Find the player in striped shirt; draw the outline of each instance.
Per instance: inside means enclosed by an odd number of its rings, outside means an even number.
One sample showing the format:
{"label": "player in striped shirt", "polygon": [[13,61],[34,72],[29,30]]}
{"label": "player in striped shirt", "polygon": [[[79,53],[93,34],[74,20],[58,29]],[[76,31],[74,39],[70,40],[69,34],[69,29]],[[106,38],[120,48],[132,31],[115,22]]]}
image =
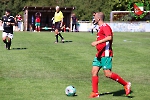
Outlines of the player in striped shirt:
{"label": "player in striped shirt", "polygon": [[2,39],[5,44],[7,50],[10,50],[11,48],[12,41],[13,37],[13,32],[14,34],[13,29],[14,24],[15,26],[15,21],[13,16],[10,15],[10,10],[6,10],[5,13],[6,14],[2,17],[3,27]]}
{"label": "player in striped shirt", "polygon": [[113,34],[111,29],[109,25],[105,23],[104,22],[104,14],[102,12],[98,12],[98,14],[97,12],[95,16],[94,19],[95,17],[95,22],[99,25],[99,29],[97,34],[97,38],[96,41],[92,42],[91,44],[92,46],[96,46],[97,52],[96,56],[93,61],[92,74],[92,93],[90,94],[90,98],[94,98],[99,97],[98,88],[98,83],[99,79],[98,74],[99,70],[102,68],[106,77],[118,82],[119,83],[124,86],[124,88],[127,96],[130,92],[130,89],[131,83],[126,81],[123,79],[117,74],[111,71],[112,69],[112,61],[113,53],[112,46],[113,38]]}
{"label": "player in striped shirt", "polygon": [[92,35],[94,31],[94,28],[98,33],[98,28],[97,30],[98,26],[96,22],[95,24],[95,20],[94,17],[96,13],[97,12],[93,12],[92,20],[91,33]]}

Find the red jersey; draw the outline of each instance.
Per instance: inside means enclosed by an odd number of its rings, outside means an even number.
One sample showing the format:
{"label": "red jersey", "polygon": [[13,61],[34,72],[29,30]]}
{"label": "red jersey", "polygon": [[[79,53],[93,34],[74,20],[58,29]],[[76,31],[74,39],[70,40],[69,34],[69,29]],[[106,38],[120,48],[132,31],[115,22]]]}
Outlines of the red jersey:
{"label": "red jersey", "polygon": [[40,23],[40,19],[41,18],[37,17],[35,22]]}
{"label": "red jersey", "polygon": [[[97,52],[96,57],[100,58],[103,57],[112,57],[113,55],[112,44],[112,40],[102,43],[101,43],[97,45],[96,46]],[[99,27],[99,30],[97,34],[97,41],[101,40],[108,36],[113,36],[112,30],[111,29],[109,25],[104,23],[104,24]]]}

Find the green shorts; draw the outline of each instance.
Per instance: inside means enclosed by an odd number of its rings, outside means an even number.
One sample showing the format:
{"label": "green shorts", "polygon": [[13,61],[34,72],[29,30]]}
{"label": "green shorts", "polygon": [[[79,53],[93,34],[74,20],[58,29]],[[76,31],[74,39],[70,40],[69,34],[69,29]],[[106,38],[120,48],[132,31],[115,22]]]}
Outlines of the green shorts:
{"label": "green shorts", "polygon": [[112,69],[112,57],[105,57],[99,58],[95,57],[92,64],[93,66],[97,66],[104,69],[104,70],[108,69]]}
{"label": "green shorts", "polygon": [[40,26],[40,23],[35,23],[35,26]]}

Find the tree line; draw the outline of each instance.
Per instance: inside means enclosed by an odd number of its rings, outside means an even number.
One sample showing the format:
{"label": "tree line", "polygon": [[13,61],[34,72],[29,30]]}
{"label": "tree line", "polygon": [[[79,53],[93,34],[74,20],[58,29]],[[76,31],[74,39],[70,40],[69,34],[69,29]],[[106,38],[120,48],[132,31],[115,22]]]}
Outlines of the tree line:
{"label": "tree line", "polygon": [[23,7],[26,6],[38,6],[40,7],[45,6],[49,6],[54,7],[58,5],[58,6],[63,7],[75,7],[75,10],[73,11],[77,16],[79,20],[91,20],[92,18],[92,13],[95,12],[101,11],[105,13],[106,20],[109,21],[110,16],[110,12],[113,11],[128,11],[129,7],[128,6],[129,2],[141,2],[148,1],[150,4],[150,0],[0,0],[0,7],[1,5],[0,11],[0,15],[1,17],[4,13],[5,9],[7,9],[11,10],[12,15],[14,16],[18,14],[24,15],[23,14]]}

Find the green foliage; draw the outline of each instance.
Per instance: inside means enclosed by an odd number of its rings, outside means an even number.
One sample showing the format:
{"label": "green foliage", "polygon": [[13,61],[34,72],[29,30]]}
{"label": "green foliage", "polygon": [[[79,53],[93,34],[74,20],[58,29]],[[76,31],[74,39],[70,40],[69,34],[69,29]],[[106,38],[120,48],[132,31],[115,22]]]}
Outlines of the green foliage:
{"label": "green foliage", "polygon": [[39,7],[46,6],[54,6],[58,5],[62,7],[75,7],[74,13],[76,14],[79,20],[91,20],[92,14],[93,11],[97,12],[99,11],[103,11],[106,15],[106,20],[109,21],[110,13],[112,11],[123,11],[128,10],[128,4],[130,1],[135,2],[142,1],[140,0],[0,0],[0,7],[1,5],[0,11],[0,15],[1,17],[4,13],[5,8],[6,9],[10,9],[12,11],[12,15],[14,16],[19,13],[22,14],[23,14],[23,12],[22,10],[24,6],[41,6]]}

